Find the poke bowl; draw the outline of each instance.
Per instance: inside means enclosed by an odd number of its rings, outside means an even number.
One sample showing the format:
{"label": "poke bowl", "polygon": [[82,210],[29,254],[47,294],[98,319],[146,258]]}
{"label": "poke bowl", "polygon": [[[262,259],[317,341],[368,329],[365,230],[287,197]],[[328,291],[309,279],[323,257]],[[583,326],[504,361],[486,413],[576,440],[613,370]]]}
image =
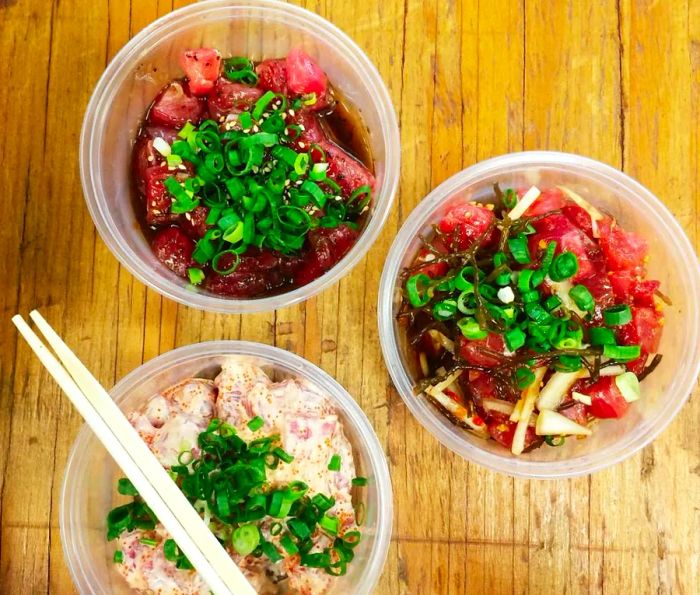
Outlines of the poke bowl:
{"label": "poke bowl", "polygon": [[695,252],[678,222],[658,198],[626,174],[592,159],[556,152],[522,152],[494,158],[465,169],[433,190],[408,217],[390,249],[381,280],[378,313],[383,354],[394,384],[415,418],[444,445],[466,459],[508,475],[532,478],[560,478],[592,473],[629,457],[653,440],[674,418],[688,398],[700,371],[700,312],[695,298],[700,287],[700,270]]}
{"label": "poke bowl", "polygon": [[[302,592],[371,593],[380,575],[389,548],[392,518],[392,491],[385,456],[371,425],[355,401],[332,378],[299,356],[266,345],[235,341],[220,341],[191,345],[168,352],[139,367],[116,384],[111,395],[206,521],[259,593]],[[142,593],[168,585],[177,592],[210,592],[158,523],[144,514],[143,503],[87,425],[81,429],[70,452],[62,487],[59,517],[64,554],[75,585],[80,593]],[[222,507],[220,487],[199,502],[186,491],[196,470],[216,460],[205,444],[236,440],[241,458],[205,472],[208,477],[246,465],[245,456],[264,456],[267,478],[264,484],[245,492],[247,500]],[[332,564],[318,560],[336,549],[344,556]],[[260,497],[267,500],[260,515],[252,515],[259,505],[248,505]]]}
{"label": "poke bowl", "polygon": [[362,51],[346,34],[324,19],[304,9],[276,0],[209,0],[184,7],[162,17],[135,36],[116,55],[97,84],[85,114],[81,137],[80,164],[83,189],[94,224],[112,253],[139,280],[170,299],[202,309],[230,313],[271,310],[307,299],[345,276],[373,244],[388,215],[398,183],[400,150],[398,126],[389,94],[377,70]]}

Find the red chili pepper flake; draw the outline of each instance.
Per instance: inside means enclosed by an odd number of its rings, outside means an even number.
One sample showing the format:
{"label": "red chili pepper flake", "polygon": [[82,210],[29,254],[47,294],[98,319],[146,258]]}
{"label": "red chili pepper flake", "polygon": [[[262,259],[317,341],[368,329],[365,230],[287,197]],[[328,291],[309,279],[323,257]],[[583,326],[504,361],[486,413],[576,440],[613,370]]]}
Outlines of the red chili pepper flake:
{"label": "red chili pepper flake", "polygon": [[477,415],[473,415],[475,416],[472,419],[473,423],[478,426],[484,425],[484,421]]}
{"label": "red chili pepper flake", "polygon": [[453,391],[449,389],[445,389],[444,392],[447,396],[449,396],[452,400],[457,402],[461,402],[461,400],[459,396]]}

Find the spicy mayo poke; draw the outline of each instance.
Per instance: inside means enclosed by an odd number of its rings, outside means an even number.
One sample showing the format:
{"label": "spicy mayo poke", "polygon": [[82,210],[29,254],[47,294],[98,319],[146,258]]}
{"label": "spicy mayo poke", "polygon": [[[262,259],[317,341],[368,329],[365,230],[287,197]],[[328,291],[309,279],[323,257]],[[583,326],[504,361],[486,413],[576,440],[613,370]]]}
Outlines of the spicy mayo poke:
{"label": "spicy mayo poke", "polygon": [[663,326],[663,305],[670,300],[660,292],[660,282],[645,277],[649,248],[645,239],[622,228],[611,215],[602,212],[567,187],[503,189],[496,184],[491,202],[477,203],[464,200],[452,203],[429,236],[422,238],[423,247],[402,274],[402,299],[397,321],[406,334],[419,379],[416,390],[454,423],[481,437],[494,440],[516,455],[545,444],[557,447],[568,437],[584,438],[592,434],[598,419],[622,417],[642,395],[639,382],[660,363],[659,345]]}
{"label": "spicy mayo poke", "polygon": [[[352,448],[330,399],[307,381],[293,378],[275,382],[258,366],[234,361],[224,364],[216,379],[189,378],[153,396],[144,406],[129,415],[131,422],[254,587],[260,593],[325,593],[332,589],[336,578],[345,574],[354,557],[353,551],[361,539],[362,505],[353,501],[353,488],[367,484],[364,478],[356,476]],[[107,538],[116,542],[114,565],[135,593],[209,594],[207,586],[127,479],[120,479],[117,491],[132,500],[113,509],[107,517]]]}
{"label": "spicy mayo poke", "polygon": [[233,298],[253,298],[282,293],[307,284],[333,268],[355,244],[368,217],[376,186],[366,130],[356,110],[344,101],[315,61],[301,49],[293,49],[284,57],[254,62],[246,57],[223,58],[216,49],[202,48],[185,52],[179,61],[186,77],[168,82],[150,105],[133,149],[133,179],[137,197],[136,206],[155,257],[175,274],[212,293]]}

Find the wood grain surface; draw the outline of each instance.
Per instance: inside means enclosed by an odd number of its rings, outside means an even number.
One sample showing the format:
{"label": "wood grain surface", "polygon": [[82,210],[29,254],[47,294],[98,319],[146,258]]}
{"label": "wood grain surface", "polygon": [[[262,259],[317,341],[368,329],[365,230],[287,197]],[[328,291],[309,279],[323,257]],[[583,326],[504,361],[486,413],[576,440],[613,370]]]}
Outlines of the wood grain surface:
{"label": "wood grain surface", "polygon": [[96,233],[84,203],[78,175],[78,139],[82,116],[92,89],[107,62],[126,41],[156,17],[178,7],[165,0],[0,0],[0,88],[2,191],[0,230],[0,340],[0,591],[13,594],[72,593],[74,589],[63,558],[57,521],[60,484],[67,455],[81,420],[9,325],[10,316],[38,306],[103,383],[110,385],[145,360],[178,346],[216,338],[240,338],[272,344],[299,353],[332,374],[356,397],[372,421],[389,458],[395,493],[394,537],[378,593],[517,593],[700,594],[700,397],[697,392],[662,436],[632,459],[591,477],[555,482],[517,481],[469,464],[441,447],[409,414],[390,382],[380,354],[376,320],[377,287],[386,252],[401,223],[429,189],[464,167],[491,156],[523,149],[559,149],[591,156],[628,171],[660,197],[676,215],[697,247],[700,159],[700,3],[689,0],[514,0],[309,0],[303,4],[334,22],[356,40],[378,67],[391,92],[403,133],[401,194],[378,241],[351,274],[319,296],[300,305],[264,315],[216,316],[179,306],[144,287],[119,266]]}

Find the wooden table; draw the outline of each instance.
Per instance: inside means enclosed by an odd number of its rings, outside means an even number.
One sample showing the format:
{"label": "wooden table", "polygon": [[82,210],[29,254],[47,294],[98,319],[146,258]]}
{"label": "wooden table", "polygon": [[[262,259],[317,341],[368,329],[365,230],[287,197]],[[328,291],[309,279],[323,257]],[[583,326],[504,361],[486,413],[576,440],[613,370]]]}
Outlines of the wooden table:
{"label": "wooden table", "polygon": [[78,138],[83,112],[93,86],[111,56],[137,31],[174,6],[167,0],[0,0],[0,109],[3,131],[0,152],[3,172],[0,247],[3,285],[0,363],[0,479],[1,493],[0,592],[66,594],[74,591],[63,557],[57,523],[59,493],[65,460],[81,421],[8,324],[11,315],[38,307],[107,386],[143,362],[174,347],[208,339],[240,338],[274,344],[301,354],[335,376],[363,406],[388,452],[394,485],[395,519],[392,545],[378,592],[393,593],[698,593],[700,588],[700,400],[697,393],[662,436],[637,456],[595,476],[553,483],[514,480],[469,464],[444,449],[413,420],[390,383],[380,352],[376,321],[377,286],[386,252],[402,221],[428,190],[464,167],[491,156],[523,149],[557,149],[585,154],[626,170],[663,199],[697,245],[700,154],[700,3],[689,0],[454,1],[450,0],[312,1],[304,3],[347,31],[375,62],[390,88],[403,133],[402,191],[377,244],[347,278],[308,303],[271,313],[239,317],[207,314],[163,300],[123,270],[98,237],[83,202],[78,173]]}

